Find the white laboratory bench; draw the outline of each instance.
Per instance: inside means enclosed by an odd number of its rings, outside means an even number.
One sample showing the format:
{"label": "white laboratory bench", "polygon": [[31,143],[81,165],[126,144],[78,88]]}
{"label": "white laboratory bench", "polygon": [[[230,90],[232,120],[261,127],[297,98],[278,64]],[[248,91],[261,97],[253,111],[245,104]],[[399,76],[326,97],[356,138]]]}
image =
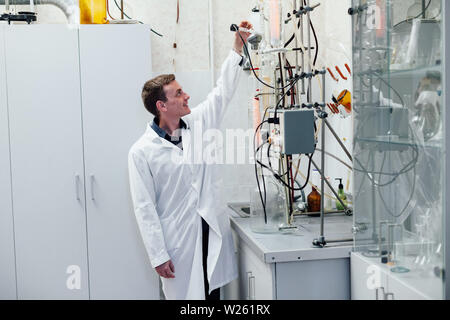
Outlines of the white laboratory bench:
{"label": "white laboratory bench", "polygon": [[[224,289],[223,298],[228,299],[270,300],[275,299],[283,300],[294,299],[330,299],[345,300],[350,299],[350,256],[352,249],[352,242],[331,243],[324,248],[317,248],[312,245],[312,241],[319,236],[320,226],[320,218],[302,217],[296,217],[296,223],[299,227],[299,232],[292,234],[258,234],[251,231],[249,218],[239,217],[233,210],[229,208],[230,219],[234,237],[239,270],[239,278]],[[333,240],[352,239],[352,217],[341,215],[330,215],[325,217],[325,234],[326,240]]]}

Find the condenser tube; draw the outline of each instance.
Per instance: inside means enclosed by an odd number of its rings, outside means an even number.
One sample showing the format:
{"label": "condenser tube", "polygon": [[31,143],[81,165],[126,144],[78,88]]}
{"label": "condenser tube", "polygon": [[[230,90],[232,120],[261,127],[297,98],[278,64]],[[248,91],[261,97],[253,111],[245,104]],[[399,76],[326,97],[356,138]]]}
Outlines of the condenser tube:
{"label": "condenser tube", "polygon": [[272,47],[273,47],[277,48],[281,46],[281,10],[281,1],[279,0],[270,0],[269,12],[270,32],[271,43]]}

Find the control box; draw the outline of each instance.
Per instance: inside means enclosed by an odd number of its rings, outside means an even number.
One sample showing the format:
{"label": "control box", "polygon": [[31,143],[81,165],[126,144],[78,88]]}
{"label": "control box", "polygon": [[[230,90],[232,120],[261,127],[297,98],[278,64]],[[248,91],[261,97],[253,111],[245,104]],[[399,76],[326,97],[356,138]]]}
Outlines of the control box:
{"label": "control box", "polygon": [[[305,154],[310,154],[314,152],[316,143],[314,125],[315,118],[314,111],[309,109],[297,109],[293,110],[277,110],[277,117],[279,120],[279,124],[275,124],[271,123],[270,128],[270,135],[273,143],[281,153],[286,155]],[[270,117],[274,118],[274,111],[270,111]]]}

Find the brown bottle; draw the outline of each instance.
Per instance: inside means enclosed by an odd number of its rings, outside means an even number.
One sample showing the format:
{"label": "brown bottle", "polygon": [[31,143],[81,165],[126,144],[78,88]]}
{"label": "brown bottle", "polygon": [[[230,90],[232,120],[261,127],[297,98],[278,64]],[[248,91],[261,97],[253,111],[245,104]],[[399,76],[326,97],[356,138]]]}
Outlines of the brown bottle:
{"label": "brown bottle", "polygon": [[[320,212],[321,207],[321,196],[318,192],[316,188],[313,185],[312,190],[312,192],[308,195],[307,200],[308,208],[308,212]],[[320,213],[318,214],[313,214],[310,216],[320,216]]]}

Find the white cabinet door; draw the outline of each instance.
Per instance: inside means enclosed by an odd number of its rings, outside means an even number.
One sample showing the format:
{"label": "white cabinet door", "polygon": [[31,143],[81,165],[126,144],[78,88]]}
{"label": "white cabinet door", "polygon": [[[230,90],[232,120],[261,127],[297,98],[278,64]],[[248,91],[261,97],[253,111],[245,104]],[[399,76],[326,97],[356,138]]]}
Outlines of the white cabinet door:
{"label": "white cabinet door", "polygon": [[351,268],[351,300],[384,300],[388,289],[387,284],[386,274],[383,269],[377,261],[378,258],[367,258],[362,256],[358,253],[352,253],[350,258]]}
{"label": "white cabinet door", "polygon": [[83,159],[80,98],[78,31],[69,28],[65,25],[16,25],[5,28],[11,144],[11,154],[16,250],[18,299],[89,299],[87,259],[86,224],[83,184]]}
{"label": "white cabinet door", "polygon": [[275,299],[275,278],[273,269],[276,265],[272,264],[267,264],[257,257],[255,253],[242,241],[239,244],[239,285],[240,299],[257,300],[271,300]]}
{"label": "white cabinet door", "polygon": [[9,153],[9,131],[7,105],[5,61],[4,52],[4,27],[0,25],[0,300],[5,299],[16,299],[15,257],[14,252],[13,222],[11,196],[10,162]]}
{"label": "white cabinet door", "polygon": [[141,92],[143,85],[151,76],[150,30],[146,25],[106,25],[104,26],[82,26],[80,30],[80,50],[84,141],[87,189],[87,210],[90,286],[92,299],[159,299],[159,280],[148,259],[135,219],[129,190],[127,158],[130,147],[144,132],[149,116],[141,100]]}

